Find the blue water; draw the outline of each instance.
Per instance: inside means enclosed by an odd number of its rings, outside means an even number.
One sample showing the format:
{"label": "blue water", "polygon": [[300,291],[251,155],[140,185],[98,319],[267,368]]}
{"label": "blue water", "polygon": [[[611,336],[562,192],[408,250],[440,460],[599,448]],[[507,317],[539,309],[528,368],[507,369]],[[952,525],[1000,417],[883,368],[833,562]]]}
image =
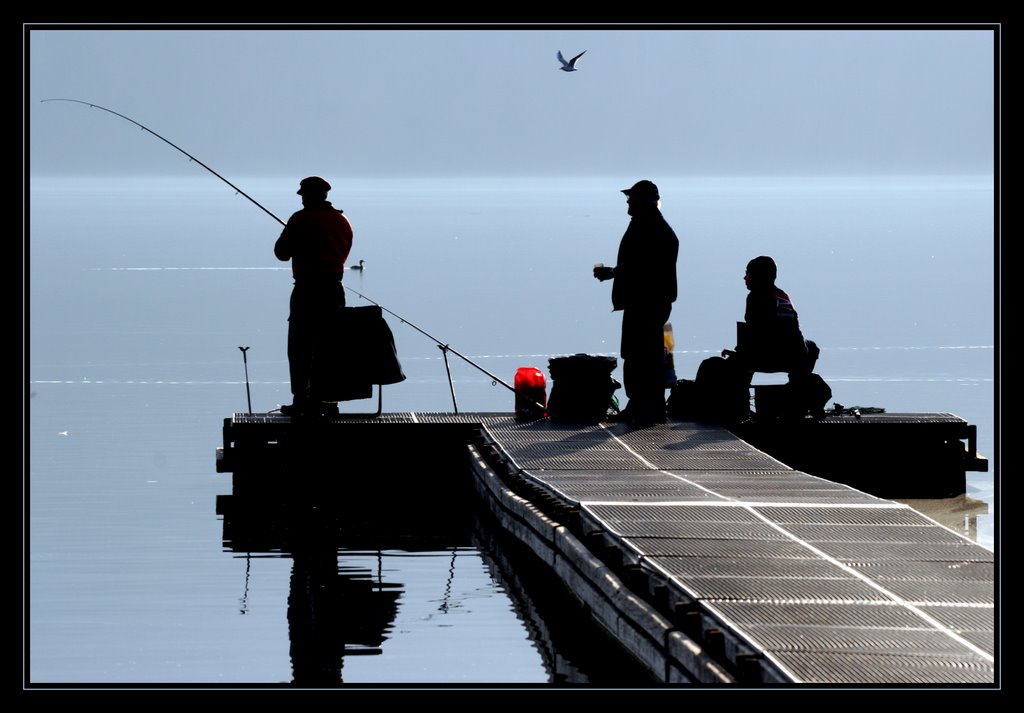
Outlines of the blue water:
{"label": "blue water", "polygon": [[[285,344],[290,272],[271,252],[281,225],[211,175],[189,179],[34,178],[30,185],[28,288],[28,680],[35,684],[277,684],[292,680],[287,604],[295,562],[285,553],[238,553],[226,546],[215,499],[231,492],[230,476],[214,472],[222,419],[247,407],[246,380],[255,412],[290,402]],[[794,299],[805,333],[823,348],[817,370],[832,387],[835,402],[903,412],[951,412],[978,426],[978,450],[990,459],[989,473],[968,473],[968,497],[984,505],[946,514],[981,544],[996,548],[998,511],[993,189],[990,177],[659,178],[664,213],[680,237],[680,298],[672,313],[678,376],[691,378],[702,359],[730,345],[744,306],[743,267],[754,255],[771,254],[779,265],[779,282]],[[513,395],[506,386],[520,365],[546,369],[549,357],[577,353],[617,355],[619,316],[611,310],[608,287],[590,276],[594,262],[612,263],[625,224],[624,179],[347,180],[333,177],[332,199],[353,222],[356,235],[351,261],[365,260],[365,271],[347,276],[347,285],[386,307],[407,381],[383,390],[384,411],[512,411]],[[485,548],[471,542],[452,551],[339,551],[338,566],[380,586],[400,584],[399,607],[377,655],[344,656],[345,683],[547,683],[553,675],[544,643]],[[232,179],[281,220],[298,208],[293,177]],[[476,364],[449,353],[456,402],[436,339]]]}

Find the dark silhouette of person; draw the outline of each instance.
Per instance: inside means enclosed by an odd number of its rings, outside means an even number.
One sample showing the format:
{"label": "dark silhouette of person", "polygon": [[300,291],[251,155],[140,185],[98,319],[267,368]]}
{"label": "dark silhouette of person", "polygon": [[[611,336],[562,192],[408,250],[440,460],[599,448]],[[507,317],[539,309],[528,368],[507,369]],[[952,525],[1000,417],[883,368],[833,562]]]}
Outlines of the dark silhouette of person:
{"label": "dark silhouette of person", "polygon": [[819,354],[816,344],[805,339],[800,328],[797,310],[788,294],[775,284],[777,277],[777,265],[770,256],[759,256],[749,262],[743,277],[748,291],[743,322],[737,323],[737,344],[734,350],[725,350],[722,356],[727,356],[737,370],[749,373],[748,384],[753,372],[784,372],[798,375],[811,373]]}
{"label": "dark silhouette of person", "polygon": [[823,380],[811,373],[820,352],[815,343],[804,339],[793,302],[787,293],[776,285],[777,267],[772,257],[760,256],[748,262],[744,277],[748,291],[743,322],[737,322],[737,343],[734,349],[723,350],[721,355],[705,358],[698,367],[691,404],[683,404],[696,419],[728,424],[743,422],[750,417],[750,387],[755,372],[788,372],[785,410],[787,414],[800,417],[809,410],[818,416],[831,392]]}
{"label": "dark silhouette of person", "polygon": [[318,343],[329,330],[336,327],[339,310],[345,306],[345,290],[342,284],[346,261],[353,243],[353,230],[342,210],[335,208],[326,197],[332,186],[322,177],[312,176],[301,180],[297,194],[301,196],[303,208],[290,217],[274,246],[275,256],[282,261],[291,260],[294,285],[291,293],[287,350],[293,399],[291,404],[281,406],[281,413],[289,416],[306,415],[323,415],[337,412],[337,404],[328,402],[315,393],[314,360]]}
{"label": "dark silhouette of person", "polygon": [[676,235],[661,213],[659,188],[650,180],[642,180],[621,191],[627,196],[627,212],[632,217],[619,245],[616,266],[595,266],[593,275],[600,281],[613,280],[611,297],[614,311],[623,311],[620,354],[623,360],[623,384],[628,401],[626,408],[611,419],[639,426],[665,422],[665,357],[664,328],[677,295],[676,264],[679,244]]}

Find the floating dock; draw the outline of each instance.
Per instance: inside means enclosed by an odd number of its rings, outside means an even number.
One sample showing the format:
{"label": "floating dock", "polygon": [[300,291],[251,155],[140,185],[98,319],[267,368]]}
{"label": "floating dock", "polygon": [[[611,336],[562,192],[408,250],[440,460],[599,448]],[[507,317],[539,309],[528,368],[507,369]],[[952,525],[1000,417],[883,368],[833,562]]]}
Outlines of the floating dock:
{"label": "floating dock", "polygon": [[[367,467],[386,453],[390,469],[408,468],[419,487],[431,487],[425,472],[467,467],[475,490],[503,528],[549,566],[592,617],[657,680],[667,684],[726,685],[994,685],[997,681],[996,579],[993,552],[903,504],[795,468],[722,426],[682,421],[635,430],[623,424],[560,424],[545,420],[518,422],[512,414],[450,414],[392,413],[369,419],[350,418],[295,420],[274,414],[236,414],[224,422],[224,446],[218,450],[217,471],[233,474],[234,493],[281,492],[283,471],[294,486],[296,474],[320,470],[309,482],[343,484],[322,475],[325,464]],[[984,469],[963,421],[948,414],[888,414],[817,426],[836,429],[834,438],[860,438],[858,457],[865,458],[877,428],[897,434],[897,424],[913,425],[911,456],[934,459],[949,470]],[[873,469],[891,479],[907,475],[891,469],[894,459],[876,447]],[[916,449],[950,440],[940,456]]]}

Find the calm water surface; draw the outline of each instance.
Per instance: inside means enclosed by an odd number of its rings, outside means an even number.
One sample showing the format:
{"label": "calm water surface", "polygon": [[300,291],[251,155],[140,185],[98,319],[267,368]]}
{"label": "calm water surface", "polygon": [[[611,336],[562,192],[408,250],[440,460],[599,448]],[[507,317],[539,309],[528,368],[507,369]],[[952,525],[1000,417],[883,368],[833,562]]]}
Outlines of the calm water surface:
{"label": "calm water surface", "polygon": [[[217,497],[231,494],[230,476],[214,472],[222,419],[247,407],[246,370],[254,411],[266,411],[289,401],[285,342],[290,273],[270,252],[281,226],[215,179],[36,179],[31,184],[29,289],[27,679],[31,684],[281,685],[308,675],[335,677],[346,685],[465,684],[545,685],[562,680],[609,686],[632,682],[626,669],[587,659],[581,630],[560,631],[546,604],[516,573],[526,568],[471,517],[460,539],[425,548],[360,547],[296,553],[271,546],[243,553],[226,533]],[[995,549],[998,541],[992,180],[971,177],[895,178],[661,180],[664,213],[680,237],[680,300],[672,312],[679,376],[692,377],[700,360],[730,344],[744,306],[743,267],[756,254],[773,254],[808,336],[823,346],[818,368],[839,403],[914,412],[951,412],[978,426],[979,449],[991,462],[990,473],[968,473],[967,501],[936,504],[935,518]],[[617,354],[619,317],[611,312],[608,290],[589,275],[594,262],[612,263],[627,217],[618,179],[335,182],[332,196],[356,226],[353,260],[365,259],[366,271],[348,276],[347,283],[510,383],[518,366],[546,368],[549,357],[572,353]],[[407,381],[384,390],[384,411],[452,411],[453,403],[440,349],[418,331],[389,316]],[[482,372],[452,356],[452,369],[459,411],[512,411],[512,393]],[[245,190],[282,219],[297,208],[292,177],[241,181]],[[300,612],[326,617],[344,645],[339,662],[315,636]]]}

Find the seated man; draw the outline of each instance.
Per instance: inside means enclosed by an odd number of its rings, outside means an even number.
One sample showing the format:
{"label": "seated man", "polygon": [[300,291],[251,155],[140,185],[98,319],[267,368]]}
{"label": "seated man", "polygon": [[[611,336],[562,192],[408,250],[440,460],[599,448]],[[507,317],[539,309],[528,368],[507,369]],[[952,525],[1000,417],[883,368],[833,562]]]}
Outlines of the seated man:
{"label": "seated man", "polygon": [[761,255],[747,264],[744,280],[749,292],[746,299],[745,322],[737,322],[737,345],[735,350],[725,350],[722,356],[728,356],[733,367],[752,376],[753,372],[785,372],[791,374],[808,374],[812,372],[819,354],[818,347],[811,341],[805,340],[800,329],[797,313],[789,296],[775,284],[777,268],[773,258]]}
{"label": "seated man", "polygon": [[788,295],[775,284],[777,269],[773,258],[761,255],[748,263],[744,279],[749,292],[746,300],[745,321],[737,323],[737,345],[734,350],[724,350],[721,356],[708,357],[699,366],[695,381],[694,395],[696,419],[725,423],[740,423],[750,416],[749,390],[754,372],[784,372],[789,375],[783,412],[786,417],[823,416],[824,405],[831,396],[831,390],[821,377],[812,372],[820,351],[814,343],[803,338],[796,311]]}

